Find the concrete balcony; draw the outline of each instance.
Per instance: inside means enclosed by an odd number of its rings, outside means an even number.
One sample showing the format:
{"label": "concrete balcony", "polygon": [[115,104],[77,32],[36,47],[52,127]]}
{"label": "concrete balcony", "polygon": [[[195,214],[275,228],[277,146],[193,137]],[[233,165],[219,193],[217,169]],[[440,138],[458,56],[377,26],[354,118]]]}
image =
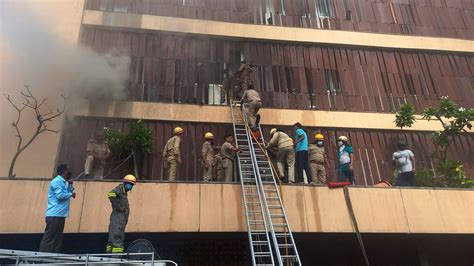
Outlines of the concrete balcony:
{"label": "concrete balcony", "polygon": [[[166,183],[139,183],[130,194],[131,213],[127,231],[139,233],[146,232],[244,232],[246,228],[241,195],[240,186],[236,184]],[[365,233],[418,233],[441,234],[474,234],[474,190],[434,189],[415,188],[411,189],[363,187],[351,187],[349,191],[360,230]],[[282,196],[291,227],[294,232],[309,233],[346,233],[354,230],[350,220],[342,189],[330,189],[324,187],[284,185],[282,189]],[[44,229],[44,213],[47,202],[48,180],[0,180],[0,232],[9,234],[28,233],[42,233]],[[65,233],[96,233],[107,232],[110,212],[110,204],[106,195],[118,182],[90,181],[88,182],[75,182],[77,197],[71,201],[71,216],[67,219]]]}

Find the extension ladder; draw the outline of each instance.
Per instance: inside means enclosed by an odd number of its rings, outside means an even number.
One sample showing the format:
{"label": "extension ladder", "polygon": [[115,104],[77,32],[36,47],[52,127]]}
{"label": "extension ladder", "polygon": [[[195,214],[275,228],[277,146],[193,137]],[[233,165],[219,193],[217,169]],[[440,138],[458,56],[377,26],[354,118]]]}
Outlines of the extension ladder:
{"label": "extension ladder", "polygon": [[[277,258],[277,265],[302,265],[298,253],[289,225],[273,170],[267,154],[263,146],[264,141],[263,134],[260,127],[258,129],[260,132],[260,137],[256,140],[248,127],[246,115],[241,110],[241,105],[237,102],[232,102],[231,107],[235,140],[242,153],[238,155],[239,171],[242,189],[242,193],[246,215],[253,265],[260,265],[259,262],[270,265],[275,265],[273,256]],[[257,260],[262,258],[266,260]],[[268,238],[270,233],[271,239]]]}

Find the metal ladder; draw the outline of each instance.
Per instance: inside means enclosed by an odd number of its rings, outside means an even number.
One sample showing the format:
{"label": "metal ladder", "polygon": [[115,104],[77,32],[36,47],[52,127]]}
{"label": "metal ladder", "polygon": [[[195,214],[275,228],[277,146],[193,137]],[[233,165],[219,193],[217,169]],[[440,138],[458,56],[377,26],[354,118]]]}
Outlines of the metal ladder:
{"label": "metal ladder", "polygon": [[256,171],[265,203],[266,217],[267,217],[273,241],[274,248],[276,252],[279,264],[280,265],[302,265],[288,221],[287,216],[285,212],[275,174],[266,151],[263,146],[264,140],[263,133],[259,125],[260,137],[255,141],[254,137],[250,138],[252,143],[251,148],[255,158]]}
{"label": "metal ladder", "polygon": [[232,102],[231,111],[233,122],[233,128],[236,145],[243,151],[237,157],[239,174],[245,212],[252,261],[252,265],[275,265],[274,259],[272,251],[265,211],[264,201],[261,194],[254,165],[254,154],[252,153],[250,136],[247,130],[246,125],[240,110],[240,104],[237,102]]}
{"label": "metal ladder", "polygon": [[[267,153],[259,143],[264,143],[261,128],[258,129],[261,136],[256,142],[246,124],[247,118],[241,111],[239,104],[233,102],[231,107],[234,124],[234,132],[236,139],[240,137],[244,137],[244,135],[237,135],[236,126],[240,126],[239,134],[245,133],[247,142],[243,143],[248,147],[250,156],[253,162],[253,174],[252,179],[257,181],[257,190],[258,196],[265,211],[263,222],[267,223],[271,234],[274,253],[278,260],[278,265],[302,265],[299,256],[292,233],[289,226],[280,195],[273,170],[269,161]],[[245,205],[245,191],[243,188],[244,203]],[[241,174],[241,180],[245,179]]]}

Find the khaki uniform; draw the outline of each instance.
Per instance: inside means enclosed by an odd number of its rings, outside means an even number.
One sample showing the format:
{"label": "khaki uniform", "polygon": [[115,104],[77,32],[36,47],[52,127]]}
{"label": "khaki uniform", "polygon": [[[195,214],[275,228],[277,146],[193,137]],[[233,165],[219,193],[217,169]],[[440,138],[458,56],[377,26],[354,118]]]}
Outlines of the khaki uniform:
{"label": "khaki uniform", "polygon": [[242,97],[241,102],[243,105],[243,109],[244,111],[247,115],[249,126],[252,130],[256,130],[258,112],[262,105],[262,102],[260,96],[258,92],[252,89],[250,89],[245,91]]}
{"label": "khaki uniform", "polygon": [[[214,149],[213,148],[211,142],[207,141],[203,143],[202,148],[203,167],[203,181],[210,181],[214,179],[215,159]],[[206,167],[207,164],[207,169]]]}
{"label": "khaki uniform", "polygon": [[107,140],[100,142],[94,139],[90,139],[87,144],[87,156],[85,162],[85,168],[84,172],[86,176],[90,176],[92,174],[93,179],[102,179],[104,172],[104,168],[106,164],[106,159],[110,156],[110,151]]}
{"label": "khaki uniform", "polygon": [[252,71],[251,67],[247,64],[241,64],[239,69],[235,74],[235,75],[241,83],[241,89],[244,91],[248,90],[252,85],[253,87],[253,82],[251,77]]}
{"label": "khaki uniform", "polygon": [[216,156],[215,154],[215,169],[216,173],[215,174],[217,181],[223,182],[225,178],[223,166],[223,157],[221,154],[217,154]]}
{"label": "khaki uniform", "polygon": [[292,139],[284,132],[277,131],[273,135],[270,141],[268,146],[271,147],[277,146],[278,150],[276,155],[277,167],[281,179],[284,176],[285,162],[288,166],[288,179],[291,183],[295,181],[295,152],[294,152]]}
{"label": "khaki uniform", "polygon": [[176,175],[177,165],[182,163],[181,162],[180,149],[181,139],[179,136],[175,135],[168,140],[163,150],[163,157],[166,161],[168,165],[168,173],[167,180],[171,181],[175,181],[176,179]]}
{"label": "khaki uniform", "polygon": [[227,142],[225,142],[221,147],[222,165],[223,170],[224,174],[224,181],[227,182],[232,182],[233,180],[233,170],[235,155],[236,153],[231,149],[234,147],[231,143]]}
{"label": "khaki uniform", "polygon": [[308,150],[308,156],[310,161],[312,177],[313,181],[319,184],[325,184],[326,182],[325,158],[325,152],[324,147],[320,147],[315,144],[310,144]]}

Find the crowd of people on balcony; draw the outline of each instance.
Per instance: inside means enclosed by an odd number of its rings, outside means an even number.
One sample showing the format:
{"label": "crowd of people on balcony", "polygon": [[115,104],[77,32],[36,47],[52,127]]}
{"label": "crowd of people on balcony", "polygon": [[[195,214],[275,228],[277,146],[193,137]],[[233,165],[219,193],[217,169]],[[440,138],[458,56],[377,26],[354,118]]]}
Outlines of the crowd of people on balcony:
{"label": "crowd of people on balcony", "polygon": [[[293,184],[298,183],[305,183],[314,185],[327,184],[327,170],[330,166],[325,149],[325,138],[322,133],[317,133],[312,141],[300,123],[293,124],[294,132],[286,132],[279,128],[270,129],[270,139],[268,143],[261,143],[274,166],[274,171],[281,182]],[[217,181],[224,182],[234,182],[238,180],[234,176],[237,154],[241,151],[234,141],[233,134],[224,135],[224,143],[220,146],[214,145],[214,134],[206,131],[202,148],[202,160],[203,182]],[[238,70],[234,72],[226,69],[224,90],[228,96],[239,98],[242,109],[242,117],[246,117],[249,131],[253,134],[260,134],[260,116],[259,111],[262,105],[262,100],[259,93],[254,87],[251,77],[252,67],[243,60]],[[98,132],[95,137],[87,142],[87,155],[84,171],[86,178],[103,179],[105,161],[110,156],[110,151],[107,141],[103,132]],[[173,131],[173,135],[166,143],[163,150],[163,159],[164,179],[168,181],[176,181],[177,169],[182,163],[181,146],[184,129],[176,126]],[[406,141],[400,141],[397,151],[393,153],[393,162],[399,174],[396,185],[405,186],[415,186],[415,158],[413,152],[407,149]],[[337,173],[339,182],[345,182],[354,183],[354,153],[348,137],[342,135],[337,137]],[[236,80],[238,86],[232,86]]]}

